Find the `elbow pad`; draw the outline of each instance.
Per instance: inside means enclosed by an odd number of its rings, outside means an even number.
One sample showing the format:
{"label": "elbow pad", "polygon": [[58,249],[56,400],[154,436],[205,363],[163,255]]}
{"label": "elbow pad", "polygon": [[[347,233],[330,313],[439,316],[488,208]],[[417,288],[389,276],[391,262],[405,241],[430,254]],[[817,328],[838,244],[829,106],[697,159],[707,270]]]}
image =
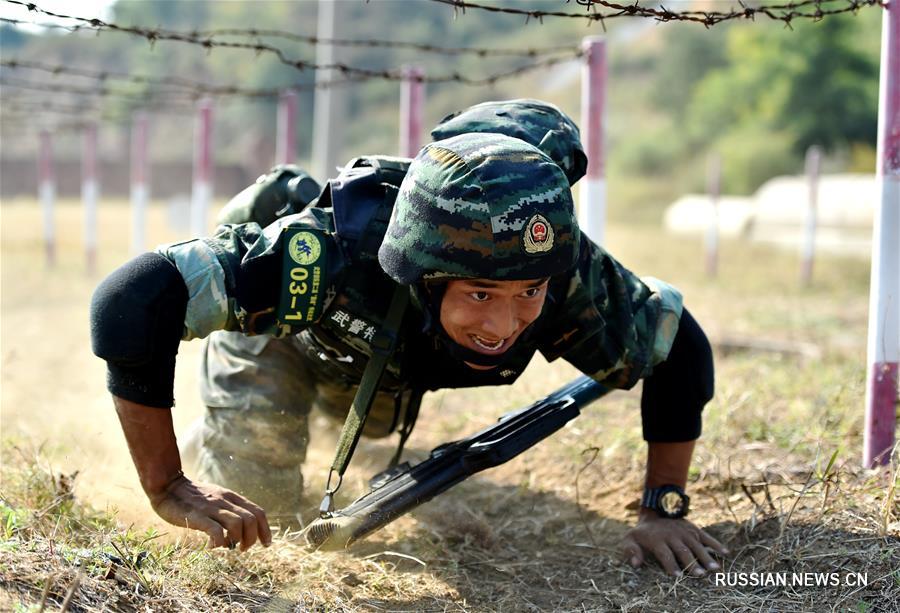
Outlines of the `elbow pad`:
{"label": "elbow pad", "polygon": [[714,392],[714,366],[711,346],[702,329],[686,309],[682,312],[678,330],[667,359],[654,367],[653,373],[644,380],[641,405],[644,440],[660,442],[680,442],[694,440],[700,436],[702,429],[702,412],[705,405],[712,399]]}
{"label": "elbow pad", "polygon": [[180,274],[171,262],[157,253],[146,253],[135,258],[113,272],[96,288],[92,299],[90,313],[92,347],[94,354],[108,362],[108,389],[114,395],[149,406],[172,407],[175,358],[183,330],[188,296],[188,291]]}

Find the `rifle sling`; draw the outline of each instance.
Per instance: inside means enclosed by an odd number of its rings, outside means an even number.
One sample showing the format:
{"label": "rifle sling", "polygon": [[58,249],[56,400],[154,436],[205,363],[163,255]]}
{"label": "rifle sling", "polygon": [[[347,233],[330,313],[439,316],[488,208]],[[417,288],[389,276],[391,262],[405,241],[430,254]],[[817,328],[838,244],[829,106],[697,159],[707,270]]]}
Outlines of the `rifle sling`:
{"label": "rifle sling", "polygon": [[[363,430],[366,418],[376,394],[383,374],[389,360],[396,349],[399,329],[409,300],[408,286],[396,285],[386,317],[380,329],[374,336],[371,343],[373,352],[368,361],[339,438],[334,459],[329,474],[324,498],[320,507],[320,514],[324,515],[333,511],[333,495],[338,489]],[[334,487],[330,484],[335,471],[338,475],[338,482]]]}
{"label": "rifle sling", "polygon": [[400,439],[397,450],[388,465],[388,470],[396,466],[401,458],[404,447],[416,423],[424,393],[424,390],[420,387],[413,387],[410,398],[407,404],[404,414],[404,422],[400,431]]}

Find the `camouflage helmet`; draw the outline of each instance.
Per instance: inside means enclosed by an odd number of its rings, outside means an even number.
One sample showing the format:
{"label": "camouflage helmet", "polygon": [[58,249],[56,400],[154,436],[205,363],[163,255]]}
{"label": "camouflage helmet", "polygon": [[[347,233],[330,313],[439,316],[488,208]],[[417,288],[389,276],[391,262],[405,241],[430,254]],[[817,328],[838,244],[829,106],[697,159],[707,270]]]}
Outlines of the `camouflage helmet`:
{"label": "camouflage helmet", "polygon": [[413,161],[401,185],[378,257],[384,271],[399,283],[415,285],[418,281],[441,278],[483,278],[499,280],[537,279],[562,273],[574,267],[580,238],[568,181],[560,168],[546,154],[522,140],[495,133],[470,133],[435,142],[425,146]]}
{"label": "camouflage helmet", "polygon": [[521,139],[546,153],[565,173],[572,186],[586,173],[587,158],[580,140],[579,130],[575,123],[555,105],[534,99],[516,99],[512,100],[484,102],[445,117],[431,132],[433,140],[442,140],[465,133],[478,132],[493,132]]}

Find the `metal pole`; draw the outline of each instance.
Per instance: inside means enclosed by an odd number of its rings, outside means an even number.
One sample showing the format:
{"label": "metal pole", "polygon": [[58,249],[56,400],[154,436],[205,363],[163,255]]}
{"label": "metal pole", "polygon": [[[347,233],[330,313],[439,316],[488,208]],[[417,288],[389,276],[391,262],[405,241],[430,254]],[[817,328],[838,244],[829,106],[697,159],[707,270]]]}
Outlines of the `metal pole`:
{"label": "metal pole", "polygon": [[144,252],[146,248],[146,212],[149,199],[148,158],[147,148],[148,142],[148,119],[146,114],[138,111],[133,117],[131,133],[131,249],[132,255],[137,255]]}
{"label": "metal pole", "polygon": [[579,210],[579,226],[596,244],[602,244],[604,240],[606,209],[606,196],[604,130],[605,97],[607,70],[605,38],[601,37],[591,36],[583,38],[582,47],[585,53],[585,61],[582,71],[581,120],[583,141],[588,159],[587,173],[581,183]]}
{"label": "metal pole", "polygon": [[51,267],[55,264],[55,236],[54,215],[55,193],[55,180],[52,145],[52,137],[49,131],[45,129],[40,131],[39,172],[39,197],[41,204],[43,220],[43,231],[45,247],[45,254],[47,265]]}
{"label": "metal pole", "polygon": [[84,207],[84,240],[88,275],[93,275],[96,270],[97,230],[97,210],[99,191],[97,176],[97,124],[88,122],[84,129],[83,153],[82,162],[82,184],[81,194]]}
{"label": "metal pole", "polygon": [[705,240],[705,252],[706,272],[709,277],[716,277],[718,272],[719,250],[719,201],[721,186],[721,157],[716,153],[712,153],[709,158],[708,167],[708,192],[710,200],[710,213]]}
{"label": "metal pole", "polygon": [[193,186],[191,206],[191,221],[190,228],[192,236],[202,236],[207,234],[207,219],[213,193],[212,184],[213,163],[212,156],[212,101],[209,97],[199,100],[195,136]]}
{"label": "metal pole", "polygon": [[811,285],[814,264],[816,231],[817,227],[817,207],[821,158],[821,149],[816,146],[811,146],[808,150],[806,156],[806,171],[809,189],[809,196],[802,258],[801,275],[801,282],[805,285]]}
{"label": "metal pole", "polygon": [[867,377],[863,463],[867,467],[888,464],[894,444],[898,390],[898,361],[900,357],[900,4],[892,2],[883,9],[882,52],[881,61],[877,182],[880,188],[881,200],[876,210],[873,231],[867,361]]}
{"label": "metal pole", "polygon": [[276,143],[276,164],[294,164],[297,160],[297,126],[296,122],[298,101],[297,93],[293,90],[286,90],[279,98]]}
{"label": "metal pole", "polygon": [[[333,69],[316,70],[316,85],[313,114],[313,152],[312,165],[315,178],[323,181],[336,176],[338,166],[344,161],[340,159],[341,126],[343,119],[343,98],[338,91],[325,85],[339,77],[340,73]],[[335,38],[337,20],[336,15],[342,3],[338,0],[318,0],[318,13],[317,36],[320,40],[316,47],[316,63],[322,65],[333,65],[337,63],[337,55],[334,45],[320,41]]]}
{"label": "metal pole", "polygon": [[400,156],[410,158],[415,157],[421,146],[421,139],[424,109],[424,84],[422,80],[424,73],[423,68],[413,65],[403,66],[403,79],[401,83],[400,110],[400,147],[399,152]]}

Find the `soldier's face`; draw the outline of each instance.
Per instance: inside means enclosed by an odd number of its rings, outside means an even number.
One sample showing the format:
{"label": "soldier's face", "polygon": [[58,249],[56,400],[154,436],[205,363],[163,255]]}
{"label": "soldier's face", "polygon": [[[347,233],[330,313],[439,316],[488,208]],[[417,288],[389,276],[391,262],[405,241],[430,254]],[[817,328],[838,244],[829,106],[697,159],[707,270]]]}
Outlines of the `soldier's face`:
{"label": "soldier's face", "polygon": [[[527,327],[540,315],[546,296],[548,282],[547,278],[523,281],[457,280],[449,281],[440,307],[440,322],[451,339],[460,345],[486,355],[499,355],[508,350]],[[476,369],[487,369],[492,368],[465,362],[469,366]]]}

